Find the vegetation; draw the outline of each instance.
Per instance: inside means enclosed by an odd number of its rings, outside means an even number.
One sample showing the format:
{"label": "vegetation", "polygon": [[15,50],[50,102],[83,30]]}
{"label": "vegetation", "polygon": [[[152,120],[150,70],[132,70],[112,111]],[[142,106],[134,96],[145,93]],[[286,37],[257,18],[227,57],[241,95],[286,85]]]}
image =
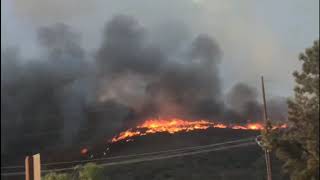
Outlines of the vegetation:
{"label": "vegetation", "polygon": [[50,173],[46,175],[45,174],[44,180],[70,180],[71,178],[69,174],[63,173],[59,174],[55,173]]}
{"label": "vegetation", "polygon": [[89,163],[85,165],[79,173],[79,179],[82,180],[102,180],[103,178],[103,168],[93,163]]}
{"label": "vegetation", "polygon": [[49,173],[44,176],[44,180],[73,180],[71,179],[78,180],[101,180],[106,178],[103,178],[103,168],[93,163],[89,163],[82,166],[76,166],[73,172],[69,174],[67,173],[60,173],[62,174],[54,173]]}
{"label": "vegetation", "polygon": [[[266,171],[264,158],[262,149],[257,145],[250,146],[226,150],[168,159],[121,165],[109,166],[103,170],[96,165],[99,173],[91,173],[91,178],[96,179],[94,174],[101,174],[103,179],[114,180],[168,180],[207,180],[211,179],[218,180],[266,180]],[[167,134],[156,134],[148,136],[143,136],[129,143],[124,142],[116,144],[112,147],[112,151],[124,154],[134,154],[144,152],[151,152],[169,149],[176,149],[180,147],[196,146],[229,141],[233,139],[240,139],[254,137],[261,133],[254,131],[248,131],[228,129],[209,129],[208,131],[202,132],[187,133],[174,136]],[[273,180],[289,180],[280,170],[282,163],[272,155],[273,176]],[[74,171],[69,174],[70,180],[82,180],[80,174],[87,174],[83,168],[85,166],[77,166]],[[101,150],[96,152],[102,152],[106,146],[102,146]],[[117,154],[108,154],[112,156]],[[91,167],[89,164],[85,167]]]}
{"label": "vegetation", "polygon": [[284,162],[283,168],[285,172],[289,174],[292,180],[319,180],[319,40],[314,42],[313,46],[311,48],[307,48],[304,53],[301,53],[299,58],[302,63],[302,71],[294,71],[293,75],[295,78],[296,86],[294,90],[295,94],[294,99],[288,101],[289,115],[288,119],[290,124],[288,130],[284,132],[276,132],[274,131],[269,134],[265,134],[264,139],[266,142],[268,148],[275,151],[278,158]]}

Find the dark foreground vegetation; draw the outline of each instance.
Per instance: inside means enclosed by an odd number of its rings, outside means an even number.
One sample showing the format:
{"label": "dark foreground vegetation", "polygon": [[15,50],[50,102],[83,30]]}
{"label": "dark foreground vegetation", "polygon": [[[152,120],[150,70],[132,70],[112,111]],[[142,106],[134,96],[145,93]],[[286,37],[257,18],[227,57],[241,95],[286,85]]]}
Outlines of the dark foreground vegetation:
{"label": "dark foreground vegetation", "polygon": [[[66,178],[87,179],[80,175],[85,171],[98,179],[117,180],[160,180],[164,179],[191,180],[205,179],[224,180],[264,180],[266,176],[265,163],[262,149],[257,145],[242,147],[219,151],[188,156],[168,159],[114,166],[103,167],[92,164],[82,166],[76,166],[74,171],[64,174],[48,174],[45,180],[56,180]],[[165,134],[159,134],[143,137],[139,137],[130,142],[120,142],[111,146],[109,156],[159,151],[169,149],[174,149],[180,147],[186,147],[220,142],[224,142],[236,139],[241,139],[249,137],[254,137],[260,133],[256,131],[248,131],[225,129],[210,129],[207,131],[203,131],[188,133],[181,133],[173,135]],[[283,180],[287,179],[281,172],[281,163],[273,157],[272,159],[274,180]],[[101,157],[106,145],[97,145],[91,149],[90,153],[97,157]]]}
{"label": "dark foreground vegetation", "polygon": [[285,162],[283,168],[284,172],[289,173],[292,180],[319,180],[319,40],[314,42],[312,47],[308,48],[302,53],[300,54],[299,59],[302,63],[302,69],[293,73],[296,84],[294,91],[295,95],[294,98],[288,101],[289,114],[288,119],[291,127],[286,132],[282,133],[276,132],[266,133],[264,138],[269,149],[273,150],[276,154],[278,158]]}

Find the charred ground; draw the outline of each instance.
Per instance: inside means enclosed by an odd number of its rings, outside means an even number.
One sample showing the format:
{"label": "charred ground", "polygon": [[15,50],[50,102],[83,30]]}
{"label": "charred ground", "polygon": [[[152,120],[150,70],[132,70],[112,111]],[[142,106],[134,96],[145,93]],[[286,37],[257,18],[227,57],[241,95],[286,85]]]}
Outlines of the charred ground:
{"label": "charred ground", "polygon": [[[261,180],[265,179],[265,164],[263,156],[263,152],[258,145],[244,147],[182,157],[123,165],[109,166],[105,168],[105,175],[107,179],[116,180],[122,179],[135,180],[146,179],[150,180],[167,179],[180,179],[178,180],[201,179],[230,180],[238,179],[241,180]],[[42,153],[42,158],[43,162],[69,161],[74,160],[85,160],[93,158],[103,158],[124,155],[151,152],[210,144],[258,136],[259,131],[209,128],[210,129],[188,132],[180,132],[175,134],[159,133],[146,136],[136,137],[131,142],[122,141],[111,144],[106,144],[107,140],[99,142],[93,145],[82,146],[61,150],[50,150]],[[286,178],[280,173],[281,163],[277,160],[273,158],[274,179],[284,180]],[[88,154],[85,156],[80,153],[80,149],[86,146],[89,150]],[[73,164],[49,166],[52,168],[61,168],[74,165],[78,165],[78,163]],[[109,161],[99,161],[104,163]],[[106,151],[108,147],[110,151]],[[107,152],[104,156],[103,152]]]}

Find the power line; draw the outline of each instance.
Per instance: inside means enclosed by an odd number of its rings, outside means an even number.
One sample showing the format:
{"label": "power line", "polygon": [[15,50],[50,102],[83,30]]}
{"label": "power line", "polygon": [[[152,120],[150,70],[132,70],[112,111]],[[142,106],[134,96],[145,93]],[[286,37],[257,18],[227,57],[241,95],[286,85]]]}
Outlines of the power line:
{"label": "power line", "polygon": [[[121,161],[117,162],[105,163],[98,164],[103,167],[109,166],[120,165],[122,165],[135,163],[144,162],[158,160],[167,159],[171,158],[187,156],[199,154],[204,153],[212,152],[217,151],[230,149],[234,148],[248,146],[253,145],[256,143],[254,142],[247,142],[243,143],[234,145],[230,145],[222,147],[215,148],[204,150],[197,150],[193,152],[188,152],[170,155],[163,155],[154,157],[146,158],[137,158],[129,160]],[[56,172],[60,172],[73,170],[76,168],[72,167],[70,168],[64,168],[48,170],[43,170],[42,173]],[[13,172],[9,173],[2,173],[1,176],[20,176],[26,174],[23,172]]]}
{"label": "power line", "polygon": [[222,145],[245,141],[254,140],[253,138],[248,138],[244,139],[236,140],[220,143],[218,143],[206,145],[196,146],[183,148],[168,150],[154,152],[135,154],[126,155],[122,155],[111,157],[103,158],[99,158],[88,160],[71,161],[52,163],[47,163],[42,165],[51,165],[68,164],[73,163],[90,162],[94,162],[103,160],[107,160],[123,158],[132,157],[149,155],[153,155],[161,153],[166,153],[180,151],[187,150],[200,149],[209,147],[213,147]]}
{"label": "power line", "polygon": [[[95,162],[99,161],[116,159],[123,158],[141,156],[148,155],[152,155],[161,153],[165,153],[179,151],[185,150],[200,149],[208,147],[220,146],[221,145],[234,143],[238,142],[242,142],[252,140],[254,140],[253,136],[252,138],[247,138],[236,140],[229,141],[220,143],[216,143],[212,144],[198,146],[188,147],[176,149],[167,150],[152,152],[135,154],[123,155],[115,156],[113,157],[99,158],[87,160],[83,160],[67,161],[56,162],[48,163],[43,163],[42,166],[58,165],[67,164],[81,163],[88,162]],[[11,169],[24,168],[24,166],[8,166],[4,167],[1,167],[1,169]]]}
{"label": "power line", "polygon": [[256,144],[253,142],[247,142],[249,143],[244,143],[235,145],[231,145],[223,147],[211,149],[205,150],[199,150],[194,152],[190,152],[173,155],[170,155],[161,157],[153,157],[144,159],[130,160],[123,162],[116,162],[101,164],[100,165],[104,167],[107,166],[117,165],[128,164],[141,162],[157,160],[167,159],[171,158],[187,156],[192,155],[204,153],[216,151],[223,150],[225,150],[233,148],[247,146]]}
{"label": "power line", "polygon": [[1,169],[13,169],[24,168],[24,166],[20,165],[22,166],[18,165],[16,166],[9,166],[1,167]]}
{"label": "power line", "polygon": [[[120,165],[122,165],[136,163],[150,161],[166,159],[186,156],[198,154],[210,152],[222,150],[225,150],[238,147],[247,146],[257,144],[254,142],[245,142],[247,143],[235,144],[237,145],[232,145],[221,147],[204,150],[199,150],[192,152],[181,153],[172,155],[163,155],[154,157],[144,158],[137,158],[129,160],[122,161],[116,162],[104,163],[98,164],[103,167],[109,166]],[[62,168],[61,169],[47,170],[44,171],[48,172],[58,172],[72,170],[75,168]]]}

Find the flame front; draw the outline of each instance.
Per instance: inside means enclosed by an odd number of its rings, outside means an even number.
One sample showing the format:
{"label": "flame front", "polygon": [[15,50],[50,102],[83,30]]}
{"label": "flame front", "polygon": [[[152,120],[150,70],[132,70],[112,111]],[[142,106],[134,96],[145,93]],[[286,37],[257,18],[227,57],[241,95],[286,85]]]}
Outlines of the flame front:
{"label": "flame front", "polygon": [[[118,135],[112,138],[111,142],[116,142],[124,140],[128,141],[130,138],[138,136],[144,136],[150,134],[159,133],[164,132],[172,134],[179,132],[187,132],[197,130],[205,130],[209,128],[228,128],[232,129],[253,130],[260,130],[264,129],[263,124],[259,123],[249,123],[245,125],[228,125],[220,123],[215,123],[210,121],[202,120],[198,120],[194,121],[184,120],[176,118],[170,119],[149,119],[145,121],[140,125],[134,128],[132,128],[122,132]],[[283,125],[278,128],[285,128],[288,127]],[[279,127],[274,127],[277,128]]]}

